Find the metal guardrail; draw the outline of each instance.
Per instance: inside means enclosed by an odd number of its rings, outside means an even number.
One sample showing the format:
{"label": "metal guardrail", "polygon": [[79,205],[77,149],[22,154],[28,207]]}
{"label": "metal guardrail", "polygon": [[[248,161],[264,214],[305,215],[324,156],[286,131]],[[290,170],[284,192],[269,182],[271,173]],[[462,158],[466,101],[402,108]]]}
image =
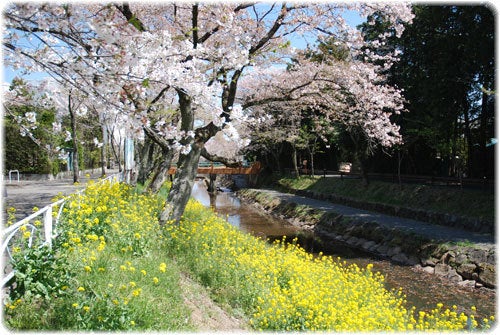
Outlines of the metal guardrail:
{"label": "metal guardrail", "polygon": [[20,181],[20,177],[19,170],[10,170],[9,173],[9,183],[12,183],[12,174],[13,172],[17,173],[17,180],[18,184]]}
{"label": "metal guardrail", "polygon": [[[5,260],[13,261],[12,249],[17,246],[15,243],[23,238],[16,239],[17,234],[21,232],[29,231],[28,245],[29,249],[36,246],[40,247],[45,245],[52,246],[52,242],[58,235],[56,230],[64,205],[69,198],[69,196],[44,207],[27,217],[2,230],[2,235],[1,254],[4,262]],[[15,276],[15,269],[8,270],[9,262],[3,264],[3,276],[1,282],[1,287],[3,287]],[[40,228],[30,222],[39,217],[43,217],[43,239],[42,243],[34,244],[40,241],[34,241],[42,234],[36,234]],[[103,182],[109,180],[115,182],[123,181],[123,174],[112,175],[98,181]],[[60,205],[54,222],[53,208]],[[85,189],[74,193],[78,194],[82,193]]]}

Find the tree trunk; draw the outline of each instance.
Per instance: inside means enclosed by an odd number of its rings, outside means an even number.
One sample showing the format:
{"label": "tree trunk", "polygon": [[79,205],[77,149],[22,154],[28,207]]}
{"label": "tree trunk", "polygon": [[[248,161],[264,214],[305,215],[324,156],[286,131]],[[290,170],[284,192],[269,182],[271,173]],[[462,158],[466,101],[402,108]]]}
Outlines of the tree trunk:
{"label": "tree trunk", "polygon": [[300,174],[299,175],[299,171],[297,161],[297,151],[295,145],[292,145],[292,161],[295,174],[295,178],[296,176],[298,178]]}
{"label": "tree trunk", "polygon": [[106,161],[107,141],[107,129],[102,120],[101,122],[102,138],[103,144],[102,142],[101,153],[101,176],[104,177],[106,173],[106,168],[107,164]]}
{"label": "tree trunk", "polygon": [[137,156],[139,157],[138,168],[138,173],[137,182],[144,185],[148,177],[153,169],[154,165],[154,152],[155,146],[154,142],[150,138],[146,136],[145,140],[143,145],[138,146],[138,151],[141,153]]}
{"label": "tree trunk", "polygon": [[310,161],[311,169],[310,174],[313,178],[315,173],[314,170],[314,154],[313,150],[307,150],[309,151]]}
{"label": "tree trunk", "polygon": [[483,161],[482,167],[480,172],[481,174],[479,177],[485,178],[488,173],[487,154],[487,149],[486,145],[487,139],[487,131],[488,109],[488,97],[487,93],[483,91],[482,95],[481,112],[480,117],[479,138],[479,142],[480,158],[482,163]]}
{"label": "tree trunk", "polygon": [[401,173],[401,168],[402,158],[403,160],[401,153],[401,148],[398,148],[398,165],[397,169],[398,181],[399,189],[401,192],[402,188]]}
{"label": "tree trunk", "polygon": [[[181,152],[178,161],[176,175],[167,199],[167,203],[166,207],[161,214],[159,221],[160,225],[164,225],[169,221],[179,224],[181,217],[183,214],[188,201],[191,195],[192,189],[197,172],[199,160],[204,146],[204,142],[195,136],[195,139],[188,137],[181,141],[181,144],[190,146],[190,151],[185,154]],[[189,95],[181,90],[177,90],[179,101],[179,106],[181,118],[181,130],[186,132],[194,129],[194,113]]]}
{"label": "tree trunk", "polygon": [[157,193],[163,185],[166,179],[167,173],[170,167],[173,156],[173,150],[163,149],[162,161],[161,162],[156,170],[151,182],[148,186],[146,190],[153,193]]}
{"label": "tree trunk", "polygon": [[367,168],[367,161],[365,157],[362,156],[365,156],[361,154],[358,158],[359,164],[360,164],[361,174],[364,186],[368,186],[370,182],[368,175]]}
{"label": "tree trunk", "polygon": [[[473,142],[470,123],[470,119],[469,112],[466,106],[464,106],[464,134],[467,144],[467,154],[466,152],[467,157],[463,157],[462,160],[466,160],[467,172],[468,177],[472,177],[474,171],[473,170],[473,153],[474,149],[473,146]],[[459,176],[460,178],[463,176]],[[462,174],[462,172],[459,173]]]}
{"label": "tree trunk", "polygon": [[217,189],[216,191],[215,183],[217,176],[216,174],[209,174],[209,181],[207,187],[207,192],[211,194],[216,194]]}
{"label": "tree trunk", "polygon": [[104,177],[106,174],[106,159],[105,152],[105,148],[104,144],[101,148],[101,177]]}
{"label": "tree trunk", "polygon": [[122,172],[121,157],[121,139],[119,144],[118,142],[116,145],[118,147],[116,150],[115,145],[115,140],[112,138],[111,139],[111,145],[112,151],[116,161],[117,161],[118,165],[119,172]]}
{"label": "tree trunk", "polygon": [[161,213],[159,222],[162,226],[168,221],[172,221],[178,224],[184,211],[191,194],[197,171],[202,148],[204,144],[199,142],[196,142],[191,145],[191,151],[186,155],[182,154],[180,155],[175,178],[167,199],[167,205],[164,211]]}
{"label": "tree trunk", "polygon": [[71,95],[69,95],[68,98],[68,111],[70,115],[71,132],[72,137],[73,149],[73,158],[72,162],[73,170],[73,182],[75,183],[79,182],[79,170],[78,147],[78,143],[76,129],[76,117],[74,112],[72,108],[71,99]]}
{"label": "tree trunk", "polygon": [[363,136],[356,133],[352,133],[351,135],[352,141],[353,139],[356,160],[357,160],[361,171],[360,171],[364,186],[368,186],[370,181],[369,180],[367,170],[367,162],[368,150],[367,145],[364,139],[362,138]]}
{"label": "tree trunk", "polygon": [[279,173],[283,173],[280,161],[280,157],[283,150],[283,143],[279,143],[278,146],[276,150],[271,150],[271,154],[274,160],[276,168]]}

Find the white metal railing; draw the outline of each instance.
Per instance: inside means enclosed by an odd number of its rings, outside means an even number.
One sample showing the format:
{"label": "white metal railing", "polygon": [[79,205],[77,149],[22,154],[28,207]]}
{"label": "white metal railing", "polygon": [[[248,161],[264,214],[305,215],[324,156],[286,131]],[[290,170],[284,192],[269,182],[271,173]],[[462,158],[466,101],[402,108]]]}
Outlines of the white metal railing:
{"label": "white metal railing", "polygon": [[[33,247],[34,240],[38,235],[35,234],[40,228],[30,222],[38,217],[43,216],[43,241],[40,245],[45,245],[52,246],[52,240],[57,237],[57,232],[56,234],[53,227],[57,227],[65,203],[69,197],[66,197],[46,206],[27,217],[2,230],[2,238],[1,253],[3,262],[7,261],[3,266],[3,270],[4,274],[1,281],[1,287],[3,287],[14,277],[15,269],[8,270],[9,261],[13,261],[12,250],[15,246],[13,242],[15,242],[14,237],[21,231],[29,231],[30,235],[28,239],[28,246],[29,248]],[[123,178],[123,174],[115,174],[100,180],[99,182],[103,182],[107,180],[114,182],[120,182]],[[60,205],[59,209],[54,221],[53,208]],[[79,194],[81,193],[86,189],[83,189],[74,193]]]}
{"label": "white metal railing", "polygon": [[18,184],[20,181],[20,177],[19,170],[9,170],[9,183],[12,183],[12,174],[13,172],[17,173],[17,180]]}

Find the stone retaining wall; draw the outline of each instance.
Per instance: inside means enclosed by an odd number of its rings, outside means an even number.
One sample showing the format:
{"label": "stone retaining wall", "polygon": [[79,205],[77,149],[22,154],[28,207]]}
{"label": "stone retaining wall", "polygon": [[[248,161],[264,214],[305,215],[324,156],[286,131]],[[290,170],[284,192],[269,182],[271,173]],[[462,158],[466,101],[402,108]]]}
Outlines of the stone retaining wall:
{"label": "stone retaining wall", "polygon": [[340,243],[356,249],[362,250],[397,263],[411,265],[429,273],[434,273],[460,285],[481,288],[479,287],[496,288],[495,246],[467,243],[445,243],[432,240],[426,237],[394,229],[390,229],[373,222],[365,222],[344,217],[332,212],[326,212],[284,201],[254,189],[238,191],[239,197],[261,208],[266,211],[285,219],[304,230],[311,231],[326,245],[330,243]]}

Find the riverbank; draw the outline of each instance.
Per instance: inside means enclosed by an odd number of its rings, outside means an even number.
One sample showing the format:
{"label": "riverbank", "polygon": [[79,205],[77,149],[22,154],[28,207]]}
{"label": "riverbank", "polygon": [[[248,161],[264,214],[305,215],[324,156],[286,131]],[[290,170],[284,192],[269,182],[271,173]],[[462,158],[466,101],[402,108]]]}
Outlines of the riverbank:
{"label": "riverbank", "polygon": [[494,238],[489,234],[475,233],[456,228],[436,225],[352,208],[306,197],[278,192],[273,190],[244,189],[238,192],[239,198],[258,205],[264,210],[284,218],[304,230],[313,232],[325,246],[329,244],[343,244],[353,248],[359,249],[400,264],[406,264],[417,267],[423,271],[441,276],[458,285],[479,288],[496,288],[495,250]]}

